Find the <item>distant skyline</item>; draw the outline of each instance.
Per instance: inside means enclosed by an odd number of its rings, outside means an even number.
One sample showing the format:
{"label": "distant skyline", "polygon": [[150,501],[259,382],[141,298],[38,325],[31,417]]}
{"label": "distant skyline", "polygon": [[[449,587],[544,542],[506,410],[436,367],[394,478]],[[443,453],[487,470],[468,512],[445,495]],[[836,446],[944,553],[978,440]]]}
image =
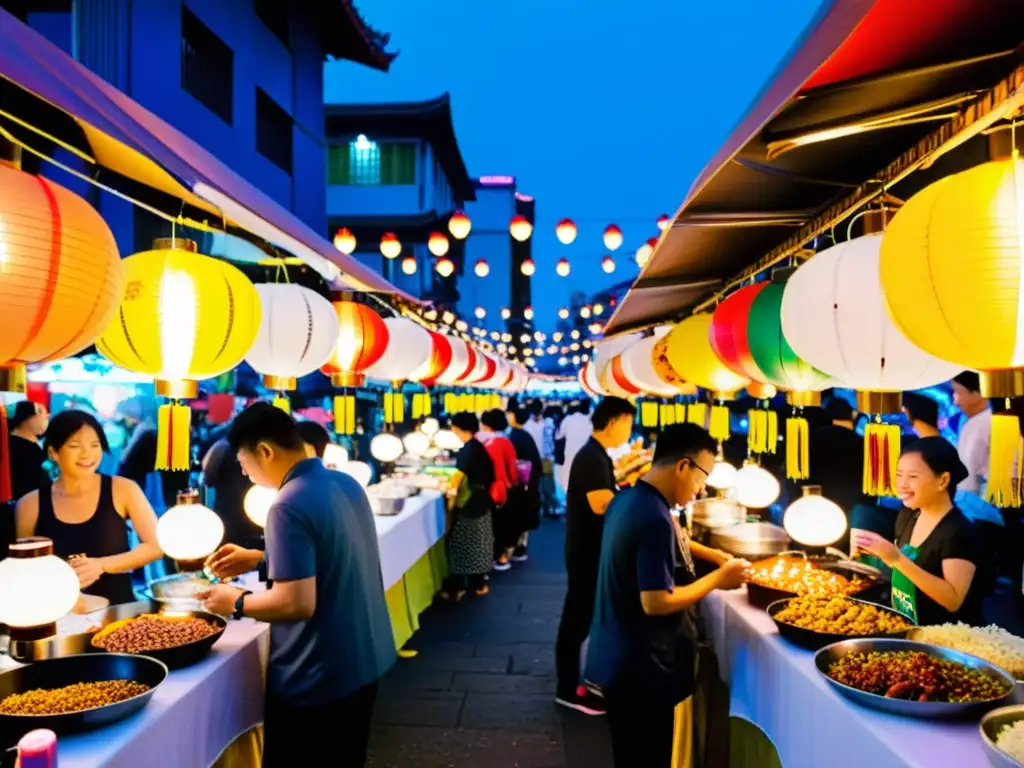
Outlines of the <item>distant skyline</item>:
{"label": "distant skyline", "polygon": [[[471,175],[515,175],[519,191],[537,198],[537,224],[533,237],[537,270],[533,280],[535,326],[547,332],[574,289],[592,293],[639,274],[629,255],[657,231],[657,216],[675,213],[691,183],[730,132],[824,0],[687,2],[587,0],[522,0],[516,3],[482,3],[477,0],[364,0],[357,5],[368,23],[391,36],[390,50],[400,51],[387,75],[343,61],[326,65],[324,98],[329,102],[378,102],[426,100],[450,91],[456,135]],[[610,275],[601,271],[602,232],[607,223],[618,223],[625,235],[624,244],[615,254],[618,269]],[[579,233],[575,243],[565,247],[555,238],[554,225],[565,216],[576,221]],[[555,263],[565,256],[573,269],[568,279],[555,275]]]}

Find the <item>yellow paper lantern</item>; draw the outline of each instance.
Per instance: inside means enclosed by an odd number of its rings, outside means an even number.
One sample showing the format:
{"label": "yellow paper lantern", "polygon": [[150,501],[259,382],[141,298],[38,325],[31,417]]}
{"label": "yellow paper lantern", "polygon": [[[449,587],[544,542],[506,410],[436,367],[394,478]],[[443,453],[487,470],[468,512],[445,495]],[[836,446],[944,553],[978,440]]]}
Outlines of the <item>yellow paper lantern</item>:
{"label": "yellow paper lantern", "polygon": [[[196,397],[198,380],[216,377],[237,366],[253,346],[260,328],[261,304],[256,288],[240,270],[225,262],[196,253],[192,240],[157,241],[154,250],[137,253],[123,260],[124,293],[118,317],[96,341],[97,349],[120,368],[155,377],[157,395],[176,399]],[[189,445],[190,409],[175,404],[160,408],[157,469],[189,469]]]}

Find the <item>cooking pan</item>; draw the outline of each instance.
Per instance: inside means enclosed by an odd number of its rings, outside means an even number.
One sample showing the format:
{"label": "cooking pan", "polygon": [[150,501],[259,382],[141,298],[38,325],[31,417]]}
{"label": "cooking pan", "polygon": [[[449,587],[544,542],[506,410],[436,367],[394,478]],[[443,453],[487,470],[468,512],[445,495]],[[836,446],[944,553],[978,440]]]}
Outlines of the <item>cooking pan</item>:
{"label": "cooking pan", "polygon": [[[887,633],[859,634],[847,635],[821,632],[780,621],[776,618],[776,614],[786,607],[793,598],[788,598],[771,603],[766,610],[775,623],[781,636],[799,647],[814,651],[831,644],[842,640],[864,638],[886,638],[901,639],[907,636],[911,628]],[[895,610],[877,605],[872,606],[883,612],[899,615]],[[865,601],[848,598],[855,603],[870,604]]]}
{"label": "cooking pan", "polygon": [[[132,618],[148,613],[162,613],[169,616],[198,618],[206,621],[218,628],[217,632],[199,640],[186,644],[163,649],[146,651],[140,654],[160,661],[172,670],[189,666],[198,662],[207,656],[213,646],[223,635],[227,622],[223,617],[203,611],[182,611],[162,609],[157,602],[139,601],[130,605],[138,607],[133,613],[120,617],[124,618]],[[105,627],[103,631],[92,637],[89,650],[94,652],[105,653],[104,649],[95,644],[110,627]]]}

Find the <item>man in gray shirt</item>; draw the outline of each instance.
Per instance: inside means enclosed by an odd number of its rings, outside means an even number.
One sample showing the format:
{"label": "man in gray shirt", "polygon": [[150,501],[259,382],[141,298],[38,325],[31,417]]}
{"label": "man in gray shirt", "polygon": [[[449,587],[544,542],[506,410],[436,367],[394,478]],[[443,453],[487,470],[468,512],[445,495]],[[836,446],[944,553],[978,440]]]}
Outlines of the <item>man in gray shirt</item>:
{"label": "man in gray shirt", "polygon": [[[268,768],[314,763],[328,755],[335,766],[364,766],[378,680],[395,661],[396,653],[382,582],[376,529],[366,494],[351,476],[326,469],[320,460],[307,458],[298,426],[285,411],[263,402],[253,404],[236,418],[227,436],[245,473],[258,485],[281,490],[268,515],[265,533],[270,588],[264,593],[250,593],[224,584],[202,593],[206,609],[224,615],[244,616],[271,623],[271,651],[268,680],[263,765]],[[253,570],[265,556],[262,552],[227,545],[210,558],[210,568],[222,578]]]}

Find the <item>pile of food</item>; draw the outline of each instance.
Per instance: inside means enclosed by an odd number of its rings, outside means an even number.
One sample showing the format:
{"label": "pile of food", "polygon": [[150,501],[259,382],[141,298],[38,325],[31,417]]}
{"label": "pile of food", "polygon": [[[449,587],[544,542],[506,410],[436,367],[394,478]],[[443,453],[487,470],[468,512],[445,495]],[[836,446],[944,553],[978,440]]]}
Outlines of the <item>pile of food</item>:
{"label": "pile of food", "polygon": [[1002,669],[1018,680],[1024,680],[1024,639],[1016,636],[996,625],[985,627],[973,627],[963,624],[945,624],[918,628],[913,632],[911,639],[952,649],[981,658]]}
{"label": "pile of food", "polygon": [[86,683],[78,683],[55,689],[35,689],[19,694],[12,694],[0,701],[0,715],[53,715],[74,713],[105,706],[129,699],[142,694],[151,689],[148,685],[128,680],[116,680]]}
{"label": "pile of food", "polygon": [[137,617],[119,621],[107,626],[92,639],[93,646],[114,653],[142,653],[163,650],[196,642],[222,631],[222,627],[200,617],[159,614],[143,614]]}
{"label": "pile of food", "polygon": [[619,485],[625,487],[633,485],[649,471],[652,461],[652,453],[643,447],[642,440],[638,439],[631,444],[628,452],[613,462],[616,480]]}
{"label": "pile of food", "polygon": [[870,604],[852,600],[846,597],[813,595],[794,598],[789,601],[784,608],[774,615],[775,620],[801,628],[827,634],[864,636],[905,631],[913,627],[908,621],[896,613],[882,609]]}
{"label": "pile of food", "polygon": [[1011,691],[1002,681],[957,662],[937,658],[920,651],[896,651],[892,652],[851,653],[830,665],[828,674],[833,680],[856,689],[881,696],[911,700],[958,703],[990,701],[1001,698]]}
{"label": "pile of food", "polygon": [[806,559],[782,556],[778,556],[754,563],[747,572],[749,581],[767,588],[803,595],[851,595],[863,590],[871,584],[870,580],[856,576],[849,578],[837,573],[817,567],[814,563]]}
{"label": "pile of food", "polygon": [[1019,720],[1011,724],[1004,726],[996,738],[996,746],[1010,756],[1019,763],[1024,763],[1024,720]]}

